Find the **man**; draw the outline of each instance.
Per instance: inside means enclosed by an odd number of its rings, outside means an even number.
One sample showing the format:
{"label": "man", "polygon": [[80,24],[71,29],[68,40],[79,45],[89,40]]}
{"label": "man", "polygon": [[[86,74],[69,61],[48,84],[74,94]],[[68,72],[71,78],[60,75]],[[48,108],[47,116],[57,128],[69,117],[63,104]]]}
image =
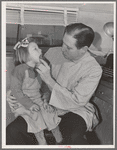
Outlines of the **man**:
{"label": "man", "polygon": [[[52,105],[58,109],[59,116],[62,118],[61,122],[59,125],[63,138],[63,142],[60,144],[75,145],[84,145],[88,144],[84,137],[85,131],[91,131],[98,123],[97,113],[96,109],[89,101],[93,94],[96,89],[102,74],[102,70],[100,66],[92,56],[88,53],[88,49],[93,41],[94,37],[94,33],[91,28],[81,23],[69,24],[71,25],[66,26],[63,38],[63,43],[62,47],[53,48],[49,49],[45,56],[49,60],[51,65],[51,70],[45,61],[42,60],[42,63],[37,70],[41,76],[42,80],[47,84],[51,91],[51,95],[49,104]],[[7,134],[9,137],[10,131],[14,124],[11,127],[7,128]],[[16,132],[22,132],[19,128]],[[25,132],[27,136],[28,134]],[[14,138],[12,135],[12,139]],[[32,140],[30,137],[30,141]],[[29,136],[27,139],[28,140]]]}
{"label": "man", "polygon": [[95,125],[96,126],[98,122],[96,109],[89,101],[97,87],[98,84],[101,77],[102,72],[101,68],[94,58],[88,53],[88,48],[91,44],[94,38],[94,34],[93,30],[89,27],[83,24],[79,23],[74,23],[76,24],[71,24],[66,27],[63,38],[63,43],[62,47],[54,48],[50,49],[44,56],[49,60],[52,65],[52,76],[51,76],[49,67],[43,60],[38,70],[39,73],[44,82],[52,89],[52,92],[49,105],[50,104],[58,108],[68,112],[61,116],[62,120],[60,124],[60,128],[63,136],[63,143],[73,145],[83,144],[88,144],[86,140],[84,139],[84,135],[86,131],[91,131]]}

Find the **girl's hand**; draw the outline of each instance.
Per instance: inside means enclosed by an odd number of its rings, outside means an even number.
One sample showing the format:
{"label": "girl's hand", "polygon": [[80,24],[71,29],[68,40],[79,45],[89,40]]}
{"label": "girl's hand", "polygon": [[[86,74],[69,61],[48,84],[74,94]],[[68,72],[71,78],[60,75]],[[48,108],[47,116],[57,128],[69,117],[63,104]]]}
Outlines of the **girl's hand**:
{"label": "girl's hand", "polygon": [[54,112],[55,110],[53,106],[49,105],[46,101],[45,99],[44,102],[43,106],[46,111],[50,113]]}
{"label": "girl's hand", "polygon": [[40,110],[40,108],[37,104],[33,104],[30,108],[31,112],[36,111],[36,112]]}

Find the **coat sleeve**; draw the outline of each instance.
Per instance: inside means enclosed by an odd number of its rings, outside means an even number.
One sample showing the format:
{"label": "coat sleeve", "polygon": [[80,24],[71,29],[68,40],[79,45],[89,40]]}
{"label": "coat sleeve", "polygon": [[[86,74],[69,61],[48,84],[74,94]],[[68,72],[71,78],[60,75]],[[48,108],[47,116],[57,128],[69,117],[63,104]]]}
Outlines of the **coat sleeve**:
{"label": "coat sleeve", "polygon": [[29,109],[33,104],[32,100],[26,95],[23,93],[22,89],[22,85],[25,75],[25,70],[22,68],[15,68],[12,73],[11,78],[11,89],[12,93],[10,94],[13,94],[19,103],[23,105],[26,109]]}
{"label": "coat sleeve", "polygon": [[97,87],[100,79],[101,77],[102,71],[99,67],[99,69],[92,69],[89,74],[88,74],[81,79],[75,83],[72,89],[73,90],[69,90],[56,83],[54,87],[51,95],[50,104],[61,109],[68,110],[80,107],[86,105],[89,101]]}
{"label": "coat sleeve", "polygon": [[41,91],[43,99],[47,99],[46,100],[48,103],[50,99],[51,92],[47,85],[43,80],[42,82]]}

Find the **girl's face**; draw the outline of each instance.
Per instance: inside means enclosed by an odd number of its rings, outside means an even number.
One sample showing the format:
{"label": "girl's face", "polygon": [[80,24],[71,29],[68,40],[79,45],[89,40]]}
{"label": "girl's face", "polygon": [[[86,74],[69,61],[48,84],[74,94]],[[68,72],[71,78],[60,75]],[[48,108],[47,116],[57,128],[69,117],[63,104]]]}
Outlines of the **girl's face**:
{"label": "girl's face", "polygon": [[40,58],[42,57],[42,51],[35,42],[31,42],[31,44],[30,42],[28,47],[29,55],[29,61],[32,61],[34,64],[35,62],[35,64],[40,62]]}

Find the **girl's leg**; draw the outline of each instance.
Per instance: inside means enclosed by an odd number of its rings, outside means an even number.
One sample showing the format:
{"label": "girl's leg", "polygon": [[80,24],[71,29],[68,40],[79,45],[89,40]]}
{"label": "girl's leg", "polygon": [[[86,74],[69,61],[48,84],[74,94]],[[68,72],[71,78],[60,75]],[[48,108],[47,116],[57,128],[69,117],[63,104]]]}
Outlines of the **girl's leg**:
{"label": "girl's leg", "polygon": [[18,117],[11,123],[7,126],[6,131],[6,145],[37,145],[38,143],[34,134],[32,133],[28,133],[27,130],[27,124],[25,120],[24,121],[23,117],[20,116]]}
{"label": "girl's leg", "polygon": [[35,135],[38,141],[38,145],[47,145],[47,143],[44,135],[44,131],[43,130],[37,133],[35,133]]}
{"label": "girl's leg", "polygon": [[59,129],[59,126],[55,127],[57,128],[51,130],[52,133],[55,138],[55,139],[57,143],[57,144],[61,143],[63,139],[62,136],[62,135]]}

